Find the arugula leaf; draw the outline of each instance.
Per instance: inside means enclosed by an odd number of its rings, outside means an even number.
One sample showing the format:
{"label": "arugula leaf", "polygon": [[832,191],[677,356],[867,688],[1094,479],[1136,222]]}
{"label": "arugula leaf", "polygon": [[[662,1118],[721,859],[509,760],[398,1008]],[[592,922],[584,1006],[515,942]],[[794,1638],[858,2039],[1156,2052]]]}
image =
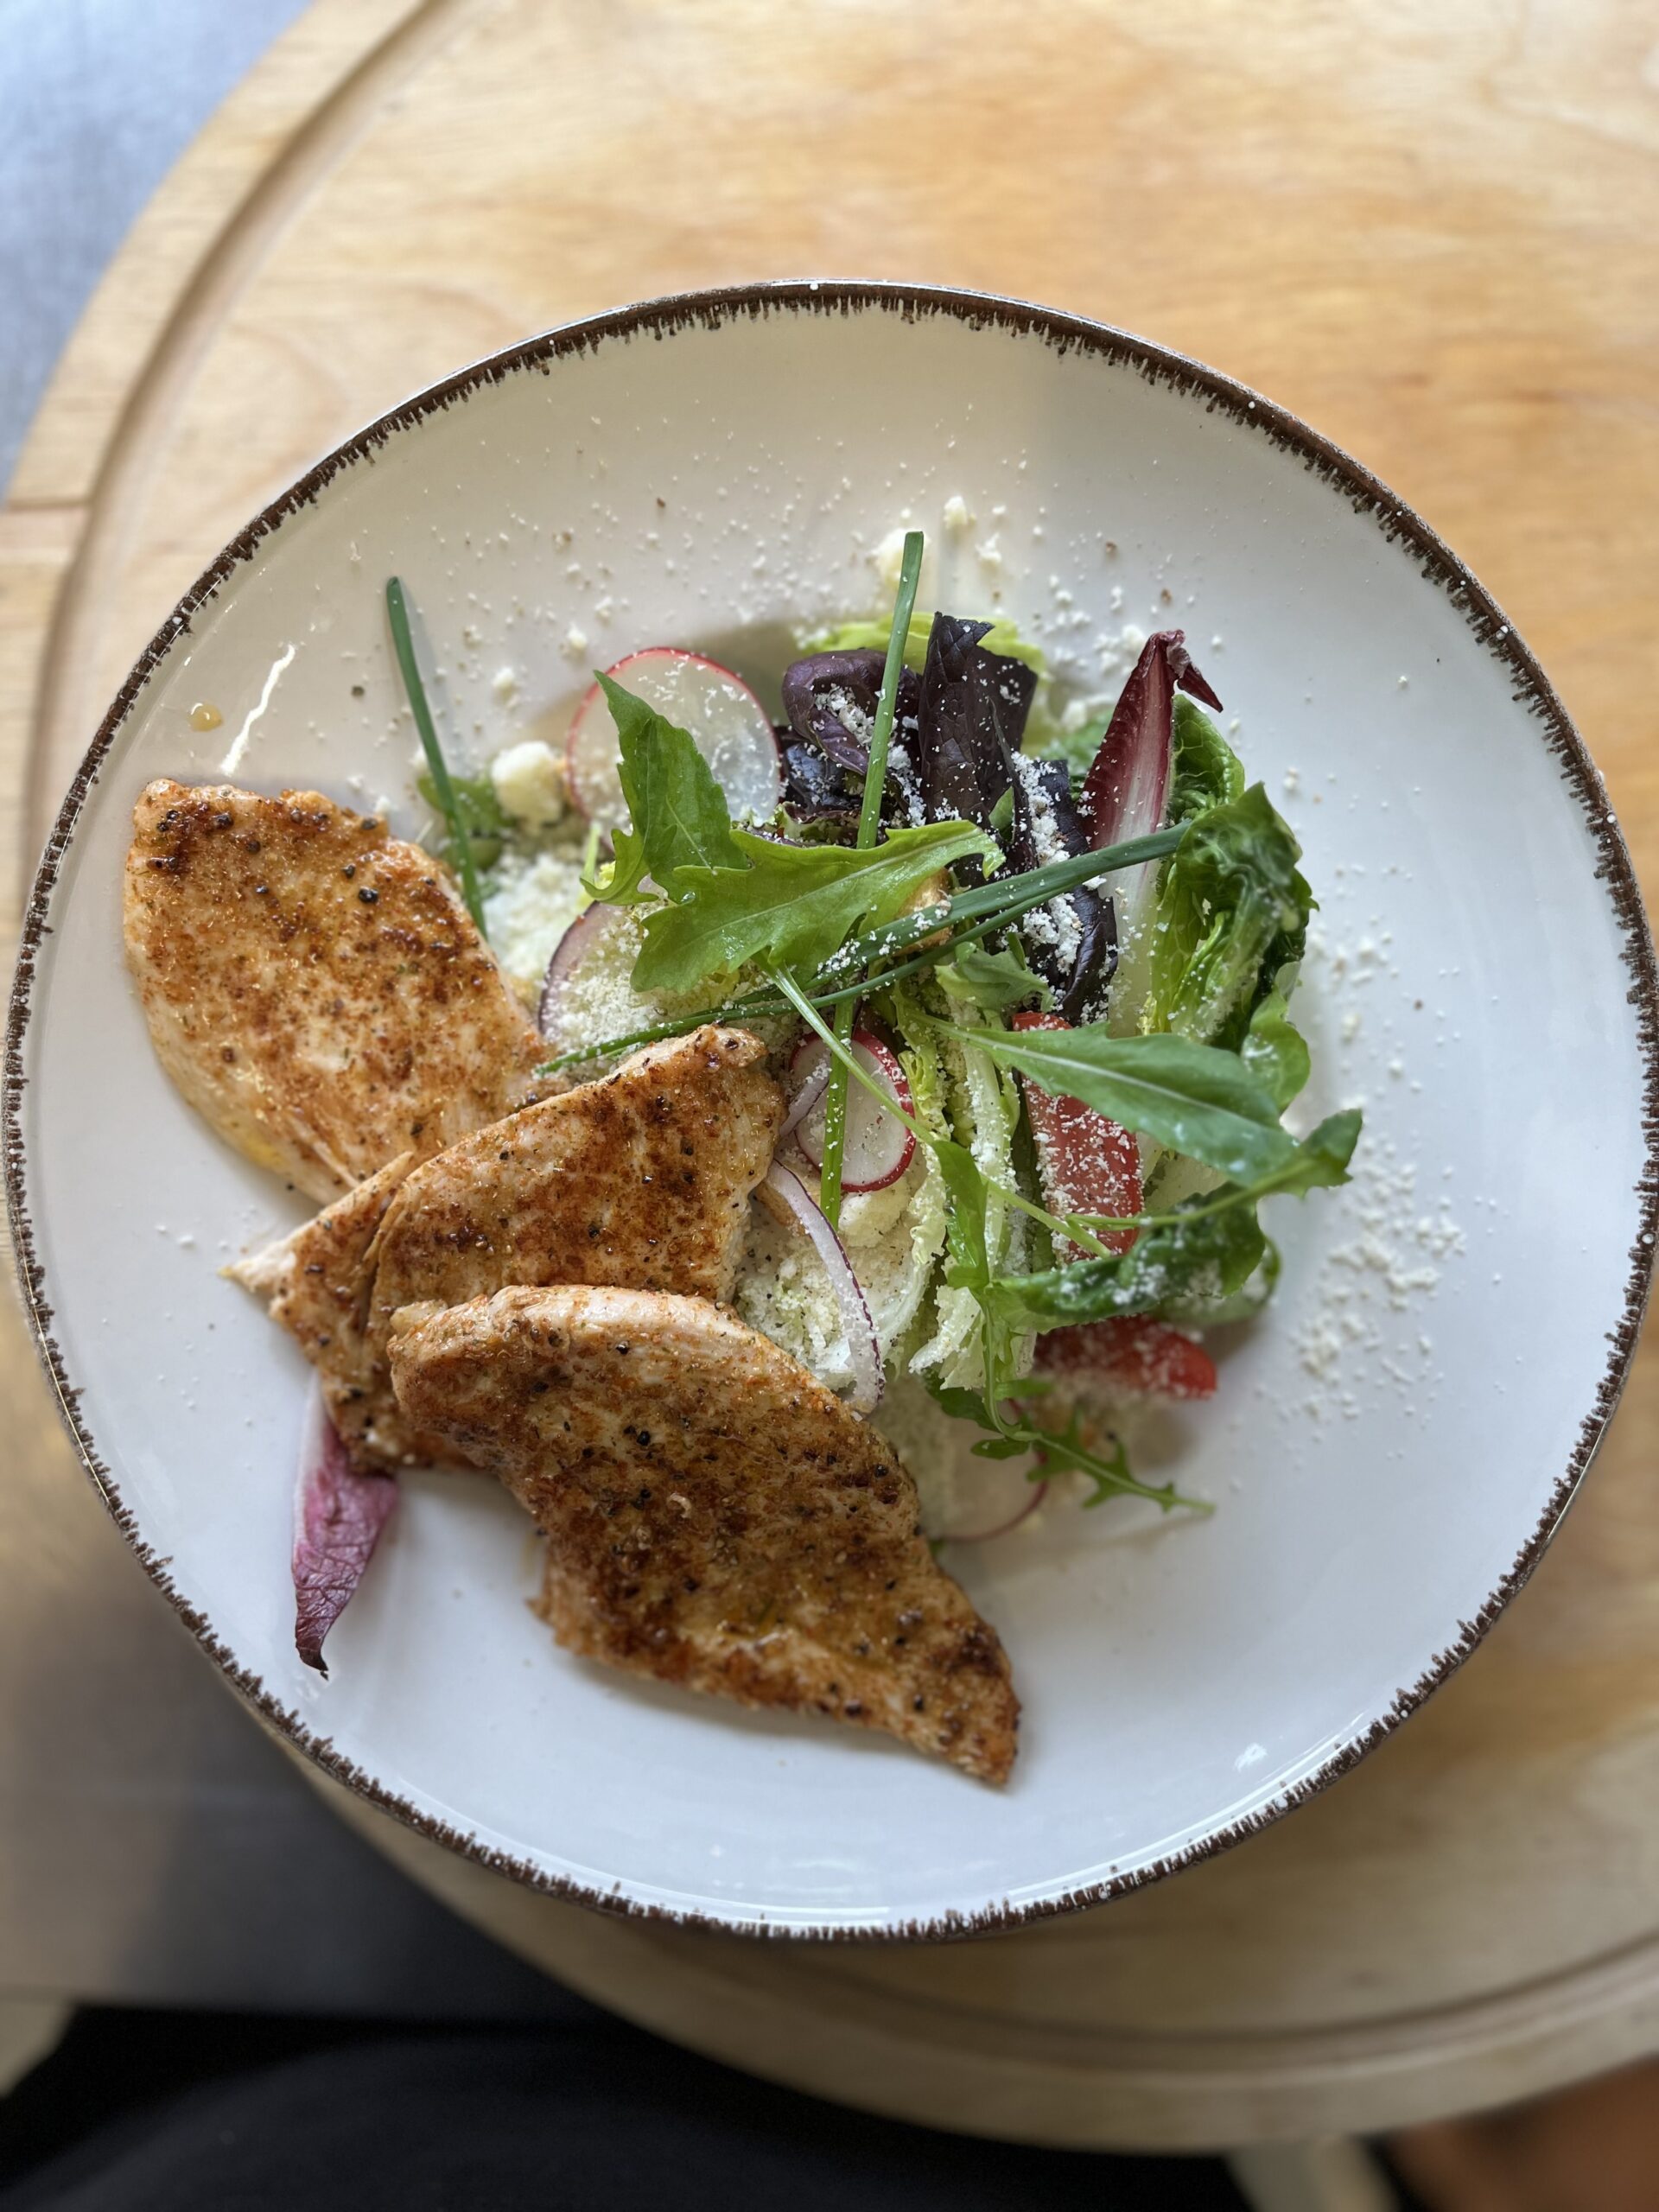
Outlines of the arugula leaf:
{"label": "arugula leaf", "polygon": [[1300,846],[1258,783],[1237,798],[1203,811],[1189,823],[1180,847],[1164,870],[1150,926],[1150,978],[1140,1023],[1144,1031],[1166,1030],[1194,1040],[1236,1046],[1243,1040],[1255,1004],[1271,988],[1281,967],[1300,957],[1313,899],[1298,868]]}
{"label": "arugula leaf", "polygon": [[596,676],[619,731],[619,775],[632,826],[613,834],[614,862],[602,880],[583,880],[591,895],[613,904],[636,904],[653,897],[645,879],[671,899],[684,895],[676,886],[681,868],[741,868],[743,857],[734,841],[727,799],[690,735],[603,673]]}
{"label": "arugula leaf", "polygon": [[712,977],[730,975],[763,955],[770,966],[821,968],[861,924],[881,925],[894,920],[913,891],[936,872],[971,853],[1000,861],[1000,848],[971,824],[947,822],[894,830],[883,843],[869,849],[788,844],[740,830],[730,834],[746,867],[680,866],[671,889],[679,903],[652,915],[645,926],[645,942],[632,974],[633,987],[643,992],[689,989]]}
{"label": "arugula leaf", "polygon": [[[1264,1300],[1277,1276],[1278,1262],[1255,1218],[1256,1201],[1271,1194],[1297,1194],[1343,1184],[1361,1126],[1359,1112],[1350,1110],[1330,1116],[1301,1141],[1277,1171],[1249,1185],[1225,1185],[1145,1229],[1128,1252],[1109,1260],[1087,1260],[1021,1277],[1001,1277],[989,1288],[1001,1325],[1011,1333],[1021,1329],[1042,1330],[1142,1312],[1214,1319],[1240,1318]],[[1234,1309],[1259,1268],[1265,1274],[1265,1288]]]}
{"label": "arugula leaf", "polygon": [[937,976],[953,994],[995,1013],[1037,997],[1045,1007],[1052,1004],[1052,992],[1047,984],[1030,969],[1020,940],[1011,935],[1005,950],[992,952],[980,944],[968,943],[958,947],[949,960],[936,967]]}
{"label": "arugula leaf", "polygon": [[1306,1042],[1288,1019],[1286,996],[1276,986],[1255,1007],[1238,1053],[1246,1068],[1269,1090],[1281,1114],[1295,1098],[1308,1081],[1312,1064]]}
{"label": "arugula leaf", "polygon": [[1243,1288],[1262,1260],[1266,1243],[1252,1207],[1239,1205],[1142,1232],[1128,1252],[1112,1259],[1077,1262],[1039,1274],[1000,1279],[995,1288],[1005,1326],[1042,1331],[1129,1314],[1161,1313],[1177,1300],[1229,1298]]}
{"label": "arugula leaf", "polygon": [[[938,1382],[925,1375],[925,1386],[944,1411],[951,1417],[971,1421],[988,1433],[971,1448],[976,1457],[1005,1460],[1030,1452],[1039,1459],[1028,1479],[1038,1482],[1056,1470],[1078,1472],[1094,1485],[1092,1493],[1082,1501],[1085,1508],[1096,1506],[1113,1495],[1134,1495],[1157,1503],[1166,1511],[1181,1507],[1206,1514],[1213,1510],[1208,1503],[1183,1497],[1171,1484],[1152,1488],[1134,1478],[1122,1440],[1114,1435],[1109,1456],[1103,1457],[1085,1443],[1082,1410],[1073,1408],[1063,1428],[1052,1428],[1032,1419],[1009,1420],[976,1392]],[[1028,1378],[1019,1385],[1023,1395],[1031,1394],[1035,1386]]]}
{"label": "arugula leaf", "polygon": [[1284,1169],[1297,1153],[1294,1140],[1279,1126],[1274,1096],[1235,1054],[1169,1035],[1114,1038],[1102,1021],[1064,1030],[963,1031],[945,1027],[945,1033],[976,1044],[999,1064],[1013,1068],[1055,1095],[1075,1097],[1107,1117],[1240,1180],[1255,1183]]}
{"label": "arugula leaf", "polygon": [[1177,691],[1173,710],[1173,755],[1166,817],[1171,823],[1187,823],[1211,808],[1237,801],[1245,790],[1243,764],[1211,720],[1192,699]]}
{"label": "arugula leaf", "polygon": [[1251,1319],[1263,1309],[1275,1291],[1281,1269],[1281,1258],[1277,1246],[1270,1237],[1264,1239],[1264,1249],[1261,1262],[1238,1289],[1225,1297],[1177,1296],[1166,1301],[1159,1310],[1161,1318],[1178,1324],[1200,1328],[1233,1324]]}

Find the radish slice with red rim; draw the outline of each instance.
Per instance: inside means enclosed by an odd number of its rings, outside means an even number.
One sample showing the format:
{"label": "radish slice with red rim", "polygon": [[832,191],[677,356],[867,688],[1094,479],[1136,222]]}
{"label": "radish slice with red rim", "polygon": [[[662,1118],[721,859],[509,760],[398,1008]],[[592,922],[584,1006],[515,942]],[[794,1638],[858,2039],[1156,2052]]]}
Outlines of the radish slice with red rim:
{"label": "radish slice with red rim", "polygon": [[571,1050],[594,1041],[591,1020],[583,1018],[582,1001],[595,978],[604,968],[631,967],[639,943],[637,928],[625,910],[597,902],[585,908],[566,928],[550,960],[537,1009],[537,1026],[547,1042],[556,1051]]}
{"label": "radish slice with red rim", "polygon": [[794,1172],[774,1160],[765,1179],[765,1189],[791,1221],[809,1237],[824,1266],[839,1306],[849,1350],[854,1383],[846,1401],[855,1412],[868,1414],[880,1404],[886,1386],[880,1346],[864,1295],[845,1251],[830,1223]]}
{"label": "radish slice with red rim", "polygon": [[[625,657],[606,672],[613,681],[690,734],[721,787],[734,819],[769,820],[783,796],[782,766],[773,726],[757,696],[732,671],[700,655],[671,647],[652,647]],[[583,696],[573,720],[566,741],[566,781],[575,804],[587,818],[607,833],[626,823],[629,816],[618,772],[619,736],[608,704],[596,682]]]}
{"label": "radish slice with red rim", "polygon": [[[849,1194],[886,1188],[903,1174],[915,1154],[915,1138],[899,1116],[884,1109],[861,1086],[849,1080],[842,1188]],[[818,1096],[795,1124],[796,1142],[815,1168],[822,1166],[827,1108],[822,1094],[828,1077],[829,1052],[819,1039],[806,1041],[796,1055],[792,1071],[799,1086],[798,1097],[820,1068],[823,1072]],[[883,1041],[868,1031],[855,1028],[851,1039],[852,1053],[867,1073],[908,1114],[913,1114],[913,1097],[899,1058]]]}
{"label": "radish slice with red rim", "polygon": [[321,1649],[326,1638],[354,1594],[398,1497],[396,1478],[388,1474],[363,1474],[353,1465],[325,1408],[320,1387],[314,1383],[308,1401],[297,1475],[291,1569],[296,1603],[296,1647],[303,1662],[327,1675]]}

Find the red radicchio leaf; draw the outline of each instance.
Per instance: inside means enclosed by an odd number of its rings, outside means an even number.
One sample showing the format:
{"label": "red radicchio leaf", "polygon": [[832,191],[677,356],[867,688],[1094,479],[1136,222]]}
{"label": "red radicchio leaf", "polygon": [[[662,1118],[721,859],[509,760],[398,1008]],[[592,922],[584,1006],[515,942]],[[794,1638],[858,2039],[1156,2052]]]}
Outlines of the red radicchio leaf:
{"label": "red radicchio leaf", "polygon": [[307,1412],[296,1484],[292,1575],[296,1600],[296,1647],[302,1661],[326,1676],[328,1670],[321,1655],[324,1640],[355,1592],[397,1498],[397,1484],[391,1475],[361,1473],[354,1467],[325,1408],[320,1389],[314,1385]]}
{"label": "red radicchio leaf", "polygon": [[1170,772],[1173,691],[1178,686],[1219,712],[1222,703],[1191,660],[1180,630],[1158,632],[1149,637],[1120,697],[1083,788],[1082,808],[1096,849],[1155,830],[1162,820]]}
{"label": "red radicchio leaf", "polygon": [[[1138,1141],[1133,1133],[1071,1096],[1050,1093],[1022,1076],[1020,1081],[1035,1147],[1045,1198],[1052,1211],[1123,1219],[1141,1213],[1143,1199]],[[1015,1030],[1062,1030],[1072,1025],[1054,1014],[1029,1012],[1013,1014],[1010,1027]],[[1138,1232],[1132,1229],[1103,1232],[1099,1240],[1109,1252],[1122,1254],[1135,1243]],[[1056,1235],[1055,1260],[1061,1262],[1085,1256],[1084,1248]],[[1060,1333],[1081,1335],[1082,1328]]]}

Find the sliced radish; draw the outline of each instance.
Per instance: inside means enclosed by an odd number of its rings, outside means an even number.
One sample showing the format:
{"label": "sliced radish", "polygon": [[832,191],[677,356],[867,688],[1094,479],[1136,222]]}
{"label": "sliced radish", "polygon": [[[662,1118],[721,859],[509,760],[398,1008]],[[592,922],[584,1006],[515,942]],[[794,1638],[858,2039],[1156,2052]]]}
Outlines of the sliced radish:
{"label": "sliced radish", "polygon": [[1125,1316],[1052,1331],[1039,1338],[1036,1351],[1037,1371],[1080,1387],[1093,1383],[1105,1396],[1193,1401],[1214,1395],[1219,1378],[1212,1358],[1198,1342],[1169,1325],[1149,1316]]}
{"label": "sliced radish", "polygon": [[397,1483],[390,1474],[361,1474],[353,1465],[325,1408],[320,1387],[314,1382],[308,1402],[297,1475],[291,1570],[296,1601],[296,1647],[303,1662],[327,1675],[321,1649],[327,1636],[353,1596],[397,1499]]}
{"label": "sliced radish", "polygon": [[[915,1154],[915,1138],[904,1122],[885,1109],[861,1086],[849,1082],[843,1155],[842,1189],[850,1194],[887,1188],[905,1173]],[[791,1071],[801,1092],[821,1065],[823,1072],[817,1098],[800,1119],[795,1131],[797,1143],[815,1168],[822,1167],[827,1107],[822,1094],[828,1079],[828,1051],[820,1039],[811,1039],[797,1053]],[[899,1061],[886,1045],[868,1031],[854,1030],[851,1051],[860,1065],[906,1114],[913,1113],[913,1098]]]}
{"label": "sliced radish", "polygon": [[1043,1503],[1050,1485],[1046,1478],[1033,1481],[1014,1464],[976,1461],[972,1477],[957,1476],[951,1511],[944,1527],[931,1531],[940,1541],[963,1543],[984,1543],[1009,1533],[1027,1520]]}
{"label": "sliced radish", "polygon": [[[759,700],[734,672],[702,656],[675,648],[656,646],[626,656],[607,671],[612,679],[691,735],[724,793],[734,819],[768,820],[776,810],[783,794],[782,768],[772,724]],[[608,833],[627,823],[628,811],[618,773],[619,739],[614,721],[601,688],[595,683],[582,699],[571,724],[566,747],[566,780],[575,804],[587,817]]]}
{"label": "sliced radish", "polygon": [[867,1302],[846,1252],[828,1220],[797,1174],[774,1160],[761,1188],[772,1211],[780,1213],[808,1236],[823,1261],[840,1308],[854,1380],[847,1402],[855,1412],[869,1414],[880,1404],[886,1386],[880,1352]]}
{"label": "sliced radish", "polygon": [[537,1010],[537,1024],[543,1036],[556,1051],[571,1050],[595,1041],[589,997],[601,977],[626,973],[636,957],[639,942],[638,928],[626,910],[597,902],[585,908],[566,928],[550,959]]}

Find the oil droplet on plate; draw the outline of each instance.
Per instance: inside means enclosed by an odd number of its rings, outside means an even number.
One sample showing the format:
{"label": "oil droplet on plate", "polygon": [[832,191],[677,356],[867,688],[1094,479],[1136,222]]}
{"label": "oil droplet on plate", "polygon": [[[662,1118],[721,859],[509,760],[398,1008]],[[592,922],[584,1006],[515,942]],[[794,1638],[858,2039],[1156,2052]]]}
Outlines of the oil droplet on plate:
{"label": "oil droplet on plate", "polygon": [[210,731],[220,726],[223,721],[222,712],[211,702],[201,702],[194,705],[190,710],[188,719],[193,728],[200,732]]}

